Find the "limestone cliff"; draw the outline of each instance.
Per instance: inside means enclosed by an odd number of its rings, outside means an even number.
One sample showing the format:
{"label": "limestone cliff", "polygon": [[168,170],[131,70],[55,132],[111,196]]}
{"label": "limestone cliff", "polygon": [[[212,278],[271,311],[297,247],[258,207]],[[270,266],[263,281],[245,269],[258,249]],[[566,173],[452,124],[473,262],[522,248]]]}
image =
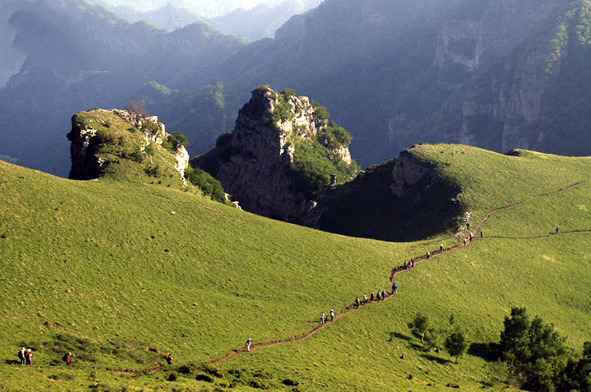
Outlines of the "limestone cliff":
{"label": "limestone cliff", "polygon": [[[458,80],[463,84],[458,93],[437,116],[445,123],[441,133],[445,140],[480,146],[497,151],[507,151],[512,148],[521,148],[564,153],[566,148],[572,154],[585,154],[585,149],[576,147],[574,140],[580,140],[579,145],[587,145],[591,137],[583,108],[588,107],[589,99],[584,86],[587,74],[585,65],[589,56],[589,5],[587,1],[573,2],[544,0],[540,1],[525,0],[519,3],[507,1],[490,2],[471,18],[463,17],[445,19],[440,30],[434,64],[440,71],[439,82],[446,83],[458,82],[457,75],[465,75]],[[560,114],[556,107],[565,108]],[[570,125],[564,127],[565,119]]]}
{"label": "limestone cliff", "polygon": [[137,112],[122,110],[95,109],[85,112],[79,112],[72,117],[72,129],[67,136],[71,143],[72,166],[68,178],[82,180],[89,180],[107,175],[134,180],[150,179],[179,187],[185,184],[184,174],[188,166],[189,156],[184,146],[174,142],[174,138],[166,132],[164,124],[160,123],[157,117]]}
{"label": "limestone cliff", "polygon": [[310,102],[308,98],[297,96],[290,89],[278,94],[266,85],[253,90],[250,101],[240,110],[232,133],[223,135],[219,138],[215,149],[197,158],[191,163],[208,171],[221,182],[224,188],[245,210],[276,219],[297,223],[305,223],[323,189],[331,185],[331,181],[341,182],[353,176],[357,169],[348,150],[350,135],[343,129],[331,122],[325,109]]}

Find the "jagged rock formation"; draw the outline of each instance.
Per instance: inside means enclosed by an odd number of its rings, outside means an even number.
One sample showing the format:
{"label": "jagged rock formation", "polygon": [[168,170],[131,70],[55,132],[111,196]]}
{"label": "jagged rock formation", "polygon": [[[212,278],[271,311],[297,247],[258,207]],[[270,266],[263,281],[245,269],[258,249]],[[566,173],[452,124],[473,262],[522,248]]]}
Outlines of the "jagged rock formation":
{"label": "jagged rock formation", "polygon": [[[69,176],[70,179],[87,180],[97,178],[105,175],[111,165],[121,164],[121,160],[130,160],[139,164],[146,162],[145,172],[156,174],[160,170],[164,172],[168,169],[165,164],[176,171],[176,177],[185,184],[184,173],[188,166],[189,156],[185,147],[181,145],[174,146],[169,152],[163,148],[163,143],[169,142],[170,135],[166,133],[164,124],[160,123],[157,116],[150,116],[143,113],[124,110],[94,109],[86,112],[80,112],[72,117],[72,129],[67,136],[71,143],[71,151],[72,165]],[[153,160],[156,155],[163,160],[162,167]],[[156,153],[156,145],[160,151]]]}
{"label": "jagged rock formation", "polygon": [[296,223],[305,223],[321,190],[331,184],[331,178],[341,182],[356,173],[356,165],[352,160],[348,148],[350,140],[348,133],[329,121],[324,108],[311,103],[308,98],[295,96],[292,90],[284,90],[280,95],[266,85],[253,90],[251,99],[239,112],[233,132],[220,137],[214,150],[195,159],[193,164],[204,169],[217,178],[243,209],[265,216]]}

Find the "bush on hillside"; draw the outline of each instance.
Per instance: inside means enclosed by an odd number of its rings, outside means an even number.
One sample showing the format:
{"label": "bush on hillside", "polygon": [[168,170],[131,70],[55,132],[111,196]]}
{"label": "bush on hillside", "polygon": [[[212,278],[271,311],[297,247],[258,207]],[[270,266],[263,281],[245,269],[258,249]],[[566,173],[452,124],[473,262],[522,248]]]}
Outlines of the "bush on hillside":
{"label": "bush on hillside", "polygon": [[457,330],[448,335],[445,341],[444,346],[449,355],[456,358],[456,363],[458,363],[458,358],[464,354],[467,349],[469,345],[463,331]]}
{"label": "bush on hillside", "polygon": [[185,176],[188,181],[201,189],[205,196],[210,196],[212,200],[222,203],[226,203],[226,194],[220,182],[202,169],[196,168],[189,166],[185,172]]}

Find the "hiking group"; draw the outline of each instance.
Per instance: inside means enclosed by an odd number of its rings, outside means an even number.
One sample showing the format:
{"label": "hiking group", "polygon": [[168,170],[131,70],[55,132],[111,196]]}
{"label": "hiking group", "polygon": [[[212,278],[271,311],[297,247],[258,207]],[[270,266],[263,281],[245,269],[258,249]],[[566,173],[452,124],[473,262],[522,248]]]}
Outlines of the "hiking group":
{"label": "hiking group", "polygon": [[21,365],[31,365],[32,361],[32,358],[33,354],[31,348],[27,349],[24,347],[22,347],[18,354],[17,354],[20,361]]}

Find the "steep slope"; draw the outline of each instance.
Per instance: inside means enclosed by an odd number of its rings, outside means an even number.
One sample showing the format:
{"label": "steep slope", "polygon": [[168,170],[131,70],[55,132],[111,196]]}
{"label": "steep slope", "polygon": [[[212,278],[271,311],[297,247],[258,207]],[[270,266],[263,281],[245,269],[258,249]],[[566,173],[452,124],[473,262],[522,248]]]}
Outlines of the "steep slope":
{"label": "steep slope", "polygon": [[[254,343],[298,335],[302,325],[313,327],[320,311],[334,307],[340,314],[355,297],[385,286],[391,269],[442,244],[447,248],[460,243],[467,230],[413,243],[389,243],[338,236],[262,218],[170,188],[135,182],[66,180],[0,162],[0,260],[4,278],[0,282],[0,353],[7,363],[0,368],[0,386],[14,390],[28,382],[45,389],[98,388],[108,390],[130,388],[253,390],[255,385],[288,391],[295,385],[304,390],[433,390],[455,385],[468,390],[486,388],[512,390],[502,364],[488,360],[482,348],[497,341],[503,318],[512,306],[522,306],[554,323],[577,353],[589,334],[589,232],[591,221],[589,210],[591,167],[590,158],[568,158],[523,151],[508,156],[469,147],[449,145],[421,145],[408,152],[440,167],[439,175],[453,179],[461,188],[460,201],[467,206],[472,228],[495,208],[514,206],[493,214],[482,228],[485,236],[462,249],[437,256],[398,276],[399,295],[345,316],[306,340],[256,350],[212,367],[199,364],[217,360],[252,336]],[[457,365],[443,352],[423,352],[405,325],[418,310],[444,329],[451,313],[456,324],[468,329],[474,348]],[[23,345],[35,349],[34,366],[26,369],[14,364],[16,350]],[[58,361],[66,350],[74,351],[74,366],[67,368]],[[167,368],[162,357],[171,350],[176,363]],[[561,235],[549,235],[559,225]]]}

